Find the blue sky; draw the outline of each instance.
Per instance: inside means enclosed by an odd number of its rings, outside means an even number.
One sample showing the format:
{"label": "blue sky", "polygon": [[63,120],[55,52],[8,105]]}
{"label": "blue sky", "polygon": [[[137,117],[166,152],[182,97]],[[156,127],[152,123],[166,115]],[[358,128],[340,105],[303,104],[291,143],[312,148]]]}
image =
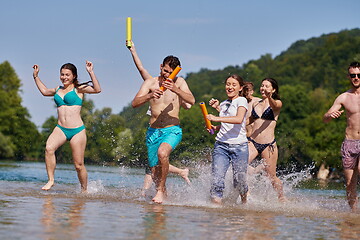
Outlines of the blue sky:
{"label": "blue sky", "polygon": [[297,40],[303,40],[346,29],[359,28],[360,19],[357,9],[359,2],[355,0],[259,0],[255,1],[231,0],[202,0],[160,1],[134,0],[129,1],[109,0],[64,0],[60,1],[44,0],[7,0],[0,3],[0,62],[9,61],[22,81],[22,92],[23,104],[29,111],[35,124],[39,126],[51,115],[56,116],[56,110],[52,98],[42,96],[36,87],[32,77],[32,64],[40,64],[40,77],[47,87],[60,86],[59,67],[68,61],[77,65],[80,82],[89,80],[85,67],[85,60],[92,61],[103,91],[96,95],[88,95],[94,102],[96,108],[111,107],[114,113],[118,113],[130,103],[141,85],[142,81],[133,64],[130,53],[125,46],[125,23],[128,16],[133,17],[133,38],[138,52],[144,65],[153,76],[159,73],[159,66],[165,56],[171,54],[180,57],[183,69],[180,75],[184,76],[190,72],[196,72],[203,68],[215,70],[231,65],[240,65],[267,53],[277,56]]}

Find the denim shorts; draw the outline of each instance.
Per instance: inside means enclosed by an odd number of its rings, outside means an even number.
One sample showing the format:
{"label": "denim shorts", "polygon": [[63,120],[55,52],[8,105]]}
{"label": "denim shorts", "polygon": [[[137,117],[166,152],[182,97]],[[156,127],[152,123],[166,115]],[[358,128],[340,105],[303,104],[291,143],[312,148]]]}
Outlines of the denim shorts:
{"label": "denim shorts", "polygon": [[225,179],[226,173],[231,163],[232,166],[233,174],[233,185],[236,190],[242,195],[246,194],[248,190],[248,186],[246,180],[246,176],[248,164],[248,142],[240,144],[229,144],[218,141],[216,141],[214,147],[212,158],[212,172],[211,189],[210,191],[211,197],[215,197],[222,198],[225,187]]}

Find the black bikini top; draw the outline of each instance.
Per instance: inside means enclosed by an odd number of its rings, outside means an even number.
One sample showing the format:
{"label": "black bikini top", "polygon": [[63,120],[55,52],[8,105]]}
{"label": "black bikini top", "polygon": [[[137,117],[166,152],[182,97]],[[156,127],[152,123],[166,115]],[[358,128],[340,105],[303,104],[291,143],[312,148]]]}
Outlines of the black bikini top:
{"label": "black bikini top", "polygon": [[[270,106],[262,113],[261,118],[262,119],[267,120],[271,120],[271,121],[275,120],[275,117],[273,111]],[[251,115],[254,118],[252,119],[256,119],[260,118],[258,114],[256,113],[254,109],[255,109],[255,106],[252,110]]]}

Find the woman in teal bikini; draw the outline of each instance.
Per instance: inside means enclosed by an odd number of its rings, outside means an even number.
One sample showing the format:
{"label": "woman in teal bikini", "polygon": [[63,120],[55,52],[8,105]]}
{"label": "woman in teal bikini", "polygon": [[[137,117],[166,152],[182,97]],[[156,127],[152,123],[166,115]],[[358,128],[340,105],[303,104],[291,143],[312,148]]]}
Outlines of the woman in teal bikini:
{"label": "woman in teal bikini", "polygon": [[259,153],[265,161],[265,170],[270,179],[272,184],[278,195],[279,201],[286,201],[283,192],[283,185],[280,179],[276,175],[276,166],[278,158],[278,151],[276,143],[274,131],[276,126],[276,124],[282,105],[279,95],[279,89],[277,81],[272,78],[264,78],[261,83],[260,92],[262,96],[261,100],[253,103],[249,124],[254,123],[252,130],[252,132],[248,138],[249,142],[249,164]]}
{"label": "woman in teal bikini", "polygon": [[69,63],[64,64],[60,69],[60,79],[63,85],[55,88],[47,88],[38,77],[39,69],[39,65],[34,65],[33,77],[38,88],[43,96],[54,96],[54,100],[57,106],[58,119],[58,123],[51,134],[48,138],[46,143],[45,158],[46,167],[48,178],[48,183],[41,188],[44,190],[49,190],[54,184],[54,175],[56,163],[55,151],[67,141],[69,141],[72,151],[73,160],[81,186],[81,192],[87,192],[87,172],[84,163],[84,154],[87,140],[86,137],[85,128],[80,114],[84,93],[101,93],[101,88],[97,79],[93,71],[93,64],[86,60],[86,69],[90,76],[92,82],[92,86],[78,83],[77,76],[77,69],[73,64]]}

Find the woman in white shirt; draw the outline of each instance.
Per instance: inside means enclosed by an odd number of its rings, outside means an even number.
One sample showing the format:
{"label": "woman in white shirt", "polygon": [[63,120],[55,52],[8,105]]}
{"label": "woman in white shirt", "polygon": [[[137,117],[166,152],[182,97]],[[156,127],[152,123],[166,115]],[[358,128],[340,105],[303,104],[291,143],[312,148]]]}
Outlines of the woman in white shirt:
{"label": "woman in white shirt", "polygon": [[211,99],[208,104],[219,111],[219,116],[215,116],[211,114],[207,115],[207,119],[213,122],[219,122],[222,124],[218,126],[211,125],[213,129],[219,131],[217,135],[212,156],[212,163],[211,198],[213,203],[221,204],[225,187],[225,176],[230,164],[232,165],[233,175],[233,180],[234,188],[239,192],[242,203],[246,203],[247,199],[248,186],[246,180],[246,176],[248,164],[248,141],[246,135],[246,116],[248,108],[248,103],[246,98],[239,96],[244,85],[243,79],[237,75],[230,75],[225,82],[225,88],[228,99],[220,103],[217,99]]}

